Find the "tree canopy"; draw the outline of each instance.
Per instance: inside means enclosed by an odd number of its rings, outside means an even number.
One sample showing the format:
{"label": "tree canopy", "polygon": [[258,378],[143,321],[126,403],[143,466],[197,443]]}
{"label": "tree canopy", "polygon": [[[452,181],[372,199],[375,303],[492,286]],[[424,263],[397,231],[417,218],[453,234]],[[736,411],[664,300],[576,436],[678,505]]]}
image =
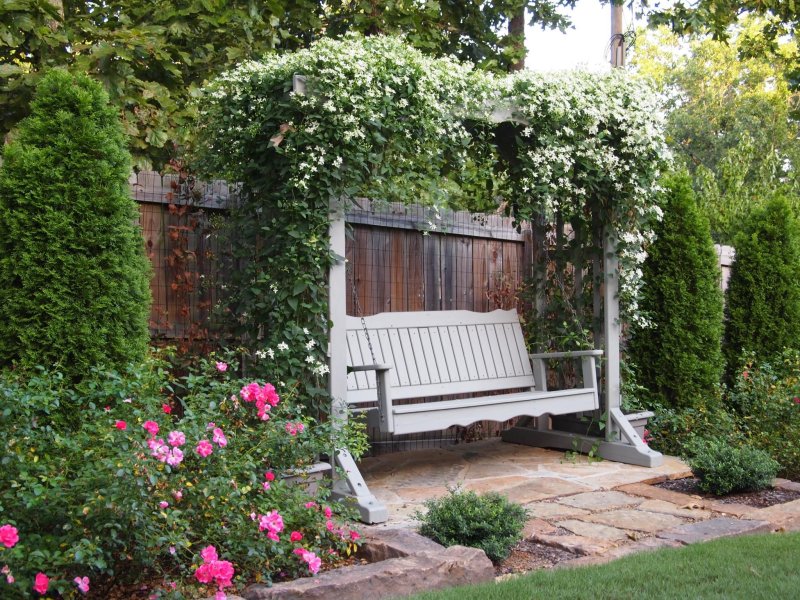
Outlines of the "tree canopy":
{"label": "tree canopy", "polygon": [[705,38],[693,38],[687,44],[665,29],[650,31],[640,36],[633,62],[640,73],[654,81],[666,99],[667,116],[667,139],[676,156],[691,172],[698,201],[709,219],[716,239],[729,243],[753,204],[759,204],[778,191],[794,198],[800,189],[800,124],[795,117],[797,93],[792,91],[785,76],[797,63],[798,49],[793,43],[784,42],[770,55],[738,59],[742,47],[760,43],[762,22],[757,20],[745,21],[728,43]]}
{"label": "tree canopy", "polygon": [[561,10],[572,8],[577,0],[425,0],[331,0],[260,1],[256,0],[192,0],[176,3],[165,0],[7,0],[0,5],[0,132],[5,136],[27,112],[32,92],[44,69],[61,65],[101,80],[121,115],[126,132],[132,137],[132,150],[136,166],[162,165],[185,139],[185,130],[194,120],[195,108],[191,101],[203,83],[245,59],[258,59],[272,52],[298,49],[321,37],[336,37],[348,32],[405,34],[409,44],[433,55],[449,54],[489,69],[506,70],[525,49],[504,28],[511,16],[525,10],[533,23],[545,28],[566,28],[570,18]]}

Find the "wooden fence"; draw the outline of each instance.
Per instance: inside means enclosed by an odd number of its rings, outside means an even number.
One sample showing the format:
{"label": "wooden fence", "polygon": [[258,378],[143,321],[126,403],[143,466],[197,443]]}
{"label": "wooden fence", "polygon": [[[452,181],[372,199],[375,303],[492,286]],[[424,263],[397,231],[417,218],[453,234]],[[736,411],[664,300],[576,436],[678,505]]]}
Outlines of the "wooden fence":
{"label": "wooden fence", "polygon": [[[346,214],[350,230],[346,246],[348,265],[348,314],[366,316],[380,312],[455,309],[486,311],[514,306],[528,267],[526,245],[531,241],[530,230],[517,231],[506,217],[447,211],[438,214],[425,207],[363,202]],[[153,264],[151,330],[153,337],[195,347],[209,335],[208,318],[214,302],[218,246],[215,230],[227,211],[230,192],[225,182],[190,185],[176,177],[146,172],[131,177],[132,196],[139,203],[140,219],[148,254]],[[473,426],[405,436],[388,436],[372,430],[373,453],[436,446],[459,440],[498,434],[499,424],[484,422]]]}
{"label": "wooden fence", "polygon": [[[517,232],[509,219],[496,215],[473,215],[469,213],[446,211],[437,214],[425,207],[363,202],[348,212],[346,219],[350,227],[346,250],[348,261],[348,314],[368,316],[379,312],[454,309],[482,311],[513,306],[527,268],[525,246],[530,240],[530,230]],[[219,250],[214,232],[228,207],[229,191],[225,182],[188,186],[176,177],[146,172],[131,177],[132,195],[139,204],[141,224],[148,254],[153,264],[151,330],[154,336],[170,339],[182,339],[201,334],[215,298],[213,282],[217,280],[216,259]]]}

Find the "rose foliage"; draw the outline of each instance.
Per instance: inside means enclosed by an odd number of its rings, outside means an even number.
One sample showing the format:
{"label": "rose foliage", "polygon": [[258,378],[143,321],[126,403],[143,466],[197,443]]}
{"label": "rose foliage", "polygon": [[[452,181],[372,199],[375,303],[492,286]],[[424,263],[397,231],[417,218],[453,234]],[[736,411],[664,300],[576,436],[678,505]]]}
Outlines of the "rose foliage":
{"label": "rose foliage", "polygon": [[[360,435],[352,426],[334,429],[332,422],[316,423],[299,408],[292,389],[281,388],[280,394],[268,382],[237,379],[237,365],[217,359],[205,361],[203,368],[180,378],[171,377],[158,359],[124,372],[95,372],[75,387],[56,374],[43,371],[26,377],[6,371],[0,379],[0,442],[5,449],[0,477],[0,561],[5,577],[0,580],[0,595],[4,598],[31,597],[34,589],[69,598],[91,588],[104,597],[112,585],[144,581],[153,582],[152,597],[179,598],[231,591],[249,581],[309,575],[354,549],[358,536],[342,520],[342,507],[326,503],[324,496],[312,496],[306,485],[289,482],[284,476],[297,473],[335,443],[341,446]],[[57,414],[69,410],[81,415],[77,426],[58,426]]]}

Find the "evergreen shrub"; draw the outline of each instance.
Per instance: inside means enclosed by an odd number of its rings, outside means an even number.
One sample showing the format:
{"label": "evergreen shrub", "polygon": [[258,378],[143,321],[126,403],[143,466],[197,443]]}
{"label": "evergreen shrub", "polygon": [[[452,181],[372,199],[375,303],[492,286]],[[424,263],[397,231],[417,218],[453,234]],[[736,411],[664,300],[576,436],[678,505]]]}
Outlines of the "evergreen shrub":
{"label": "evergreen shrub", "polygon": [[493,562],[501,561],[508,556],[513,545],[522,538],[522,532],[528,513],[522,506],[512,503],[502,495],[492,492],[479,496],[475,492],[452,489],[448,495],[438,499],[425,501],[426,513],[417,511],[414,516],[421,521],[420,533],[447,547],[454,545],[460,545],[482,549]]}
{"label": "evergreen shrub", "polygon": [[54,69],[41,80],[28,118],[22,121],[12,141],[6,146],[0,179],[0,366],[14,364],[23,367],[55,365],[70,378],[82,377],[96,364],[119,365],[144,358],[148,347],[149,269],[141,234],[135,223],[138,213],[128,191],[130,160],[121,124],[101,85],[84,76],[74,76]]}
{"label": "evergreen shrub", "polygon": [[767,360],[779,354],[786,348],[800,348],[800,229],[788,202],[780,197],[775,197],[754,212],[745,228],[735,239],[735,257],[727,290],[725,340],[724,348],[729,378],[737,370],[744,352],[752,352],[757,360]]}
{"label": "evergreen shrub", "polygon": [[716,495],[722,495],[744,491],[756,491],[770,487],[779,468],[779,464],[765,451],[748,446],[735,447],[722,439],[711,439],[698,442],[693,449],[694,456],[688,460],[693,473],[700,479],[699,488]]}
{"label": "evergreen shrub", "polygon": [[644,286],[639,308],[651,319],[651,325],[633,327],[628,353],[637,367],[638,384],[647,389],[658,403],[677,408],[699,407],[704,399],[713,395],[715,386],[719,384],[723,369],[721,342],[723,327],[723,310],[722,293],[719,286],[719,268],[708,223],[697,208],[688,174],[673,174],[664,181],[664,218],[655,226],[656,240],[648,249],[648,256],[642,267]]}

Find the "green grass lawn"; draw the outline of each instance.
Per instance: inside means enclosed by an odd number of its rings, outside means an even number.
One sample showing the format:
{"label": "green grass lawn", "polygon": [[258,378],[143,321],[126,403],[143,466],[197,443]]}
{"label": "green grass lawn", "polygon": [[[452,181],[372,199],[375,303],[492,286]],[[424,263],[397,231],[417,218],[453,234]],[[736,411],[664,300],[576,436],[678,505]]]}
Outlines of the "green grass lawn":
{"label": "green grass lawn", "polygon": [[680,548],[640,553],[602,565],[541,571],[499,583],[491,582],[477,586],[455,588],[413,596],[413,600],[528,600],[538,598],[550,600],[561,598],[573,600],[580,598],[593,599],[714,598],[779,599],[800,598],[800,533],[783,533],[731,538]]}

